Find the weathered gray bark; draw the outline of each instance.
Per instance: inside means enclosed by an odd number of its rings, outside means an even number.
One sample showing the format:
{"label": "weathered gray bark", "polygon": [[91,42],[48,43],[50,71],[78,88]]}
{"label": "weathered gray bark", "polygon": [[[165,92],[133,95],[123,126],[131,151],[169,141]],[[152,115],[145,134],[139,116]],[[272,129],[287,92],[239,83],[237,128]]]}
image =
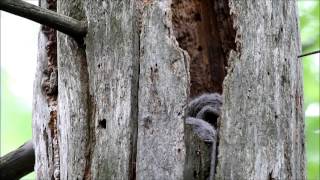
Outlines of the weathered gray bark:
{"label": "weathered gray bark", "polygon": [[304,119],[303,112],[302,66],[300,61],[297,57],[300,53],[300,42],[298,28],[298,19],[295,1],[288,0],[284,1],[242,1],[230,0],[230,7],[237,33],[236,37],[237,48],[231,52],[228,58],[228,72],[223,84],[224,105],[221,120],[217,178],[224,179],[305,179]]}
{"label": "weathered gray bark", "polygon": [[86,43],[86,51],[88,66],[89,88],[91,99],[91,122],[93,123],[92,136],[93,143],[90,144],[91,153],[89,169],[90,175],[93,179],[133,179],[135,175],[136,140],[137,122],[137,98],[139,66],[139,41],[137,21],[138,5],[136,1],[130,0],[123,1],[111,1],[93,2],[89,1],[85,3],[85,7],[89,30]]}
{"label": "weathered gray bark", "polygon": [[[304,146],[303,130],[301,64],[297,59],[300,49],[295,2],[289,1],[222,1],[170,0],[136,1],[132,0],[114,1],[59,0],[58,13],[80,20],[86,20],[88,24],[88,33],[83,42],[58,32],[58,98],[50,99],[52,92],[51,72],[49,81],[45,81],[45,94],[41,90],[42,71],[47,67],[47,52],[40,51],[35,87],[34,126],[34,140],[36,152],[36,173],[38,179],[131,179],[207,179],[212,168],[217,172],[216,179],[266,179],[271,178],[288,179],[304,179]],[[189,90],[192,96],[206,92],[224,92],[224,105],[220,122],[216,124],[219,135],[217,144],[210,147],[200,140],[184,122],[186,105],[189,98]],[[47,38],[40,34],[39,47],[42,51]],[[212,148],[218,148],[218,155],[211,156]],[[210,158],[218,160],[212,163]]]}
{"label": "weathered gray bark", "polygon": [[[89,93],[89,79],[87,61],[84,46],[83,44],[79,44],[71,37],[61,33],[58,33],[57,38],[57,48],[59,72],[58,81],[58,111],[59,115],[58,122],[58,126],[60,133],[59,135],[60,173],[59,179],[82,179],[87,176],[88,168],[90,164],[88,157],[90,157],[91,151],[90,146],[93,142],[91,130],[95,125],[93,119],[91,108],[95,108],[91,102],[92,100]],[[84,20],[84,13],[83,4],[79,1],[58,1],[57,8],[58,13],[80,20]]]}
{"label": "weathered gray bark", "polygon": [[142,25],[140,53],[140,65],[138,105],[139,109],[138,124],[137,163],[137,179],[183,179],[183,172],[185,160],[184,127],[184,111],[187,100],[189,87],[189,79],[188,58],[184,51],[180,49],[172,33],[170,1],[155,1],[152,3],[145,3],[142,15]]}
{"label": "weathered gray bark", "polygon": [[[57,101],[56,103],[57,95],[57,68],[56,45],[56,30],[41,25],[38,42],[38,56],[36,72],[34,84],[33,97],[33,139],[35,154],[35,171],[38,179],[50,179],[54,177],[54,173],[59,174],[58,165],[59,167],[59,155],[57,143]],[[56,10],[56,5],[55,0],[41,0],[39,3],[41,7],[53,10]]]}
{"label": "weathered gray bark", "polygon": [[134,176],[134,167],[136,140],[135,136],[137,111],[138,61],[139,49],[138,30],[135,18],[136,8],[134,1],[109,1],[97,2],[89,1],[83,4],[80,0],[70,3],[70,1],[59,1],[58,12],[81,20],[86,12],[88,24],[88,34],[85,41],[86,49],[71,38],[59,33],[58,42],[59,86],[59,122],[61,131],[60,154],[60,162],[61,179],[73,178],[112,179],[128,179]]}

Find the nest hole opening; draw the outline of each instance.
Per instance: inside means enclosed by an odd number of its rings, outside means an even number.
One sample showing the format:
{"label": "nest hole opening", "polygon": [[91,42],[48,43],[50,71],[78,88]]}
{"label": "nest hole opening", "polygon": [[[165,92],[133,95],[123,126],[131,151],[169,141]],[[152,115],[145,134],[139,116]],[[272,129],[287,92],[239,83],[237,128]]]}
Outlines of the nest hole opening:
{"label": "nest hole opening", "polygon": [[181,48],[187,51],[191,59],[189,64],[190,70],[191,85],[190,90],[190,98],[205,93],[211,93],[216,92],[222,94],[223,92],[223,82],[227,73],[228,55],[231,50],[236,48],[235,38],[237,33],[233,27],[232,15],[231,17],[228,1],[207,0],[173,0],[171,5],[172,11],[172,18],[174,34]]}

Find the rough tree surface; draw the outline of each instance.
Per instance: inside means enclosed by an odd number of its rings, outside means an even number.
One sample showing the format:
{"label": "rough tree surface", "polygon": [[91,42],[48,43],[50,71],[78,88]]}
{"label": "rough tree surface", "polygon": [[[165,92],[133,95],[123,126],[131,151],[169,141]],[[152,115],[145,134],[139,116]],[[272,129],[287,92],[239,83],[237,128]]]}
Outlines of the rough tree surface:
{"label": "rough tree surface", "polygon": [[137,179],[183,179],[185,156],[184,129],[184,110],[187,102],[189,87],[189,80],[188,57],[183,50],[179,48],[178,44],[173,35],[171,19],[170,1],[160,1],[154,1],[144,2],[142,16],[142,30],[140,38],[140,67],[138,100],[139,104],[137,155]]}
{"label": "rough tree surface", "polygon": [[[38,56],[36,74],[34,83],[33,118],[33,141],[34,145],[36,162],[35,165],[35,171],[38,179],[50,179],[54,177],[54,172],[58,177],[59,173],[59,156],[57,118],[57,82],[58,84],[57,56],[56,31],[53,29],[45,26],[41,26],[38,43]],[[41,7],[56,11],[56,0],[40,0],[39,3]]]}
{"label": "rough tree surface", "polygon": [[244,1],[230,0],[230,7],[236,31],[236,40],[237,48],[231,52],[228,58],[228,72],[223,84],[224,106],[222,112],[220,132],[217,179],[305,179],[304,117],[303,112],[302,66],[300,61],[297,57],[300,52],[300,43],[298,27],[298,20],[296,2],[291,0],[283,1]]}
{"label": "rough tree surface", "polygon": [[[56,49],[55,41],[42,30],[39,37],[39,49],[38,68],[34,88],[34,140],[36,155],[36,169],[37,179],[180,179],[207,179],[211,169],[215,170],[217,179],[305,179],[303,101],[302,93],[301,64],[297,58],[300,48],[295,1],[285,1],[269,0],[248,1],[196,0],[127,0],[119,1],[59,0],[57,7],[57,12],[80,20],[86,20],[88,24],[88,33],[84,39],[76,39],[58,32]],[[219,123],[215,124],[219,135],[216,147],[210,147],[193,134],[191,128],[185,125],[185,111],[189,98],[207,92],[223,92],[224,104]],[[211,148],[217,149],[218,153],[211,157]],[[57,53],[57,60],[52,61],[53,52]],[[45,0],[41,0],[41,6],[47,7]],[[210,163],[210,159],[217,159],[216,163]]]}

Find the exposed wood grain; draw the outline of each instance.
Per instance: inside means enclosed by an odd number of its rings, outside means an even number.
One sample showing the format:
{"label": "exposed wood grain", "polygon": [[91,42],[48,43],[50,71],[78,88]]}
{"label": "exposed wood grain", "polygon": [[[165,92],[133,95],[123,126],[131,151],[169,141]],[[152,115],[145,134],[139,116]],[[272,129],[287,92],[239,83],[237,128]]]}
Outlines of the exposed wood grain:
{"label": "exposed wood grain", "polygon": [[182,49],[180,49],[172,33],[170,1],[153,0],[144,4],[142,19],[142,30],[140,38],[141,43],[140,50],[139,96],[138,97],[139,105],[138,128],[137,159],[137,179],[183,179],[183,174],[185,159],[184,124],[185,108],[189,92],[189,58]]}
{"label": "exposed wood grain", "polygon": [[88,32],[86,44],[86,53],[87,53],[90,93],[92,97],[91,111],[93,119],[91,121],[94,128],[92,134],[95,144],[91,144],[92,149],[91,156],[91,165],[90,169],[92,179],[135,179],[136,136],[137,126],[137,118],[138,106],[137,101],[139,69],[139,42],[137,17],[139,14],[137,1],[133,0],[125,0],[121,1],[89,1],[85,4],[88,21]]}
{"label": "exposed wood grain", "polygon": [[[57,142],[57,130],[56,126],[57,114],[57,105],[56,101],[57,97],[57,60],[56,37],[56,31],[53,29],[45,26],[41,26],[38,41],[38,53],[36,73],[33,88],[33,111],[32,115],[33,121],[33,139],[35,154],[35,173],[38,179],[48,179],[46,178],[54,179],[54,173],[59,174],[59,169],[57,166],[59,162],[58,150],[56,142]],[[52,10],[56,10],[56,4],[54,0],[40,0],[39,3],[42,8],[49,8]]]}
{"label": "exposed wood grain", "polygon": [[236,38],[237,48],[230,53],[228,61],[229,66],[227,75],[224,81],[224,105],[221,120],[217,178],[218,179],[305,179],[305,157],[304,134],[303,99],[302,78],[302,64],[297,58],[301,49],[298,27],[298,17],[296,13],[297,9],[295,1],[267,1],[263,0],[255,1],[244,1],[230,0],[229,4],[237,34]]}
{"label": "exposed wood grain", "polygon": [[230,49],[234,48],[235,45],[234,40],[235,33],[230,20],[228,5],[228,1],[208,0],[172,0],[172,5],[171,5],[173,13],[172,15],[173,31],[174,35],[179,43],[180,47],[187,51],[190,57],[190,79],[191,83],[190,88],[190,96],[194,97],[201,94],[211,92],[218,92],[221,94],[223,90],[222,87],[223,81],[226,74],[227,56]]}
{"label": "exposed wood grain", "polygon": [[[90,153],[89,145],[91,142],[91,127],[93,126],[92,117],[90,113],[93,107],[91,105],[91,97],[89,91],[89,80],[87,59],[84,46],[65,34],[58,33],[57,38],[58,65],[59,69],[58,84],[58,90],[59,94],[58,99],[58,108],[59,116],[58,121],[59,133],[59,137],[60,179],[84,179],[87,172],[87,165],[91,163],[89,157]],[[57,2],[57,13],[78,19],[84,19],[84,13],[85,14],[82,1],[75,1],[61,0]]]}

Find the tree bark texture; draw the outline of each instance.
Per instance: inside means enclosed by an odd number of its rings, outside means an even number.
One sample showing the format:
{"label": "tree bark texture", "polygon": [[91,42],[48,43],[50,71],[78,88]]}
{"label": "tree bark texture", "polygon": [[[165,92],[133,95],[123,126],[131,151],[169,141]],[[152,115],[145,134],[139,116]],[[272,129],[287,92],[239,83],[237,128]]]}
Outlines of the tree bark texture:
{"label": "tree bark texture", "polygon": [[[37,66],[34,84],[33,109],[33,139],[35,154],[35,171],[38,179],[54,179],[54,175],[55,173],[57,178],[59,174],[59,158],[57,118],[57,90],[58,76],[56,42],[56,31],[53,29],[45,26],[41,26],[38,41],[38,55]],[[40,6],[54,11],[56,10],[56,0],[40,0],[39,3]]]}
{"label": "tree bark texture", "polygon": [[140,40],[140,64],[138,105],[139,109],[138,122],[137,163],[136,165],[137,171],[137,179],[183,179],[183,172],[185,160],[184,125],[184,111],[187,100],[189,88],[189,80],[188,57],[184,51],[180,49],[172,33],[172,24],[170,18],[171,14],[170,7],[170,1],[154,1],[152,2],[144,2],[144,8],[142,14],[142,30]]}
{"label": "tree bark texture", "polygon": [[89,29],[86,42],[87,65],[90,100],[90,108],[92,128],[91,135],[91,145],[89,142],[89,149],[91,149],[90,157],[86,157],[92,162],[88,166],[88,177],[95,179],[132,179],[135,175],[136,140],[138,103],[137,98],[139,66],[139,41],[137,21],[137,5],[136,1],[128,0],[123,1],[109,1],[93,2],[89,1],[85,3],[85,7]]}
{"label": "tree bark texture", "polygon": [[230,0],[230,10],[236,31],[236,49],[232,50],[228,57],[228,72],[223,85],[224,103],[221,120],[218,162],[217,179],[305,179],[305,157],[304,134],[303,96],[302,67],[301,62],[297,57],[301,52],[300,38],[298,28],[298,20],[296,2],[291,0],[283,1],[242,1]]}
{"label": "tree bark texture", "polygon": [[[48,38],[40,32],[38,70],[35,82],[34,125],[34,140],[36,152],[36,171],[38,179],[206,179],[241,179],[305,179],[304,138],[303,131],[301,63],[297,59],[300,48],[295,1],[268,1],[176,0],[138,0],[109,1],[61,0],[58,3],[58,13],[88,23],[88,33],[82,42],[64,34],[58,33],[57,53],[58,81],[57,96],[51,97],[51,69],[44,87],[40,82],[47,73],[42,73],[48,65],[48,52],[44,50]],[[223,93],[224,105],[219,122],[213,125],[218,132],[217,142],[210,146],[199,139],[185,123],[185,110],[189,98],[204,93],[216,92]],[[209,172],[217,172],[214,176]]]}

